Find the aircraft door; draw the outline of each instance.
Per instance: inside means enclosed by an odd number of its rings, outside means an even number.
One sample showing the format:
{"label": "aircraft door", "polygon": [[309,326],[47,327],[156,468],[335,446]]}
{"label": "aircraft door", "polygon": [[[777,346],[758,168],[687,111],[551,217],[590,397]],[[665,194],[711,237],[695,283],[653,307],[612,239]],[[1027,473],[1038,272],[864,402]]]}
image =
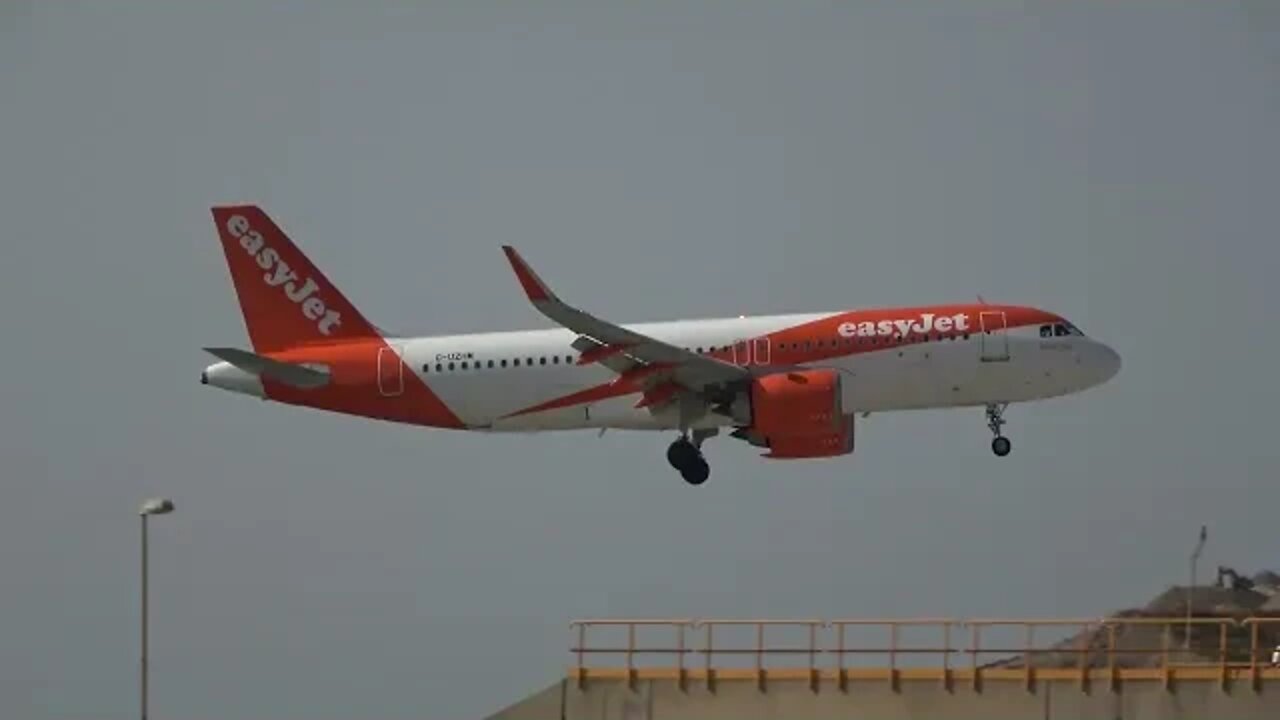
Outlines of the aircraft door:
{"label": "aircraft door", "polygon": [[378,348],[377,361],[377,379],[379,393],[384,397],[393,397],[400,396],[404,390],[404,366],[398,348],[383,346]]}
{"label": "aircraft door", "polygon": [[771,358],[771,346],[769,337],[760,337],[749,340],[737,340],[733,346],[733,361],[736,365],[745,367],[751,364],[762,365],[768,365]]}
{"label": "aircraft door", "polygon": [[753,343],[754,361],[756,365],[769,365],[771,357],[771,351],[770,338],[768,336],[756,338]]}
{"label": "aircraft door", "polygon": [[985,311],[980,313],[981,343],[981,361],[986,362],[1002,362],[1010,360],[1007,332],[1007,321],[1006,314],[1002,311]]}

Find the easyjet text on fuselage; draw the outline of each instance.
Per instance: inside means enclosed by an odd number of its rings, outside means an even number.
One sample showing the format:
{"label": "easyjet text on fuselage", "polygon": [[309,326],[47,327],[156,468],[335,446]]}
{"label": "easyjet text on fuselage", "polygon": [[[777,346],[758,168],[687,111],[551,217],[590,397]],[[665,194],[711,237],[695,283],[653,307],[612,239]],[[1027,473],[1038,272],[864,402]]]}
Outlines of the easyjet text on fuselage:
{"label": "easyjet text on fuselage", "polygon": [[917,318],[889,319],[877,321],[844,322],[838,326],[837,331],[842,337],[867,337],[916,334],[962,332],[970,331],[969,317],[968,313],[957,313],[953,315],[938,315],[934,313],[921,313]]}

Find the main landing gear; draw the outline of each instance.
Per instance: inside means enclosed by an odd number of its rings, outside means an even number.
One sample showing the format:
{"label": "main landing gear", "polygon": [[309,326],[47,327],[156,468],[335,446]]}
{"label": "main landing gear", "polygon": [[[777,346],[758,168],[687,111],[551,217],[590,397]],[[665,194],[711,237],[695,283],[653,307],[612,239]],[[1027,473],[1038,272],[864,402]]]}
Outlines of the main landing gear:
{"label": "main landing gear", "polygon": [[987,424],[994,436],[991,446],[994,454],[999,457],[1007,456],[1011,450],[1011,441],[1002,435],[1002,427],[1006,422],[1003,418],[1003,414],[1008,404],[1002,403],[1000,404],[987,404],[986,409]]}
{"label": "main landing gear", "polygon": [[668,461],[681,475],[685,481],[692,485],[701,485],[709,478],[710,468],[701,451],[702,441],[716,433],[694,430],[691,440],[689,435],[683,434],[670,445],[667,452]]}

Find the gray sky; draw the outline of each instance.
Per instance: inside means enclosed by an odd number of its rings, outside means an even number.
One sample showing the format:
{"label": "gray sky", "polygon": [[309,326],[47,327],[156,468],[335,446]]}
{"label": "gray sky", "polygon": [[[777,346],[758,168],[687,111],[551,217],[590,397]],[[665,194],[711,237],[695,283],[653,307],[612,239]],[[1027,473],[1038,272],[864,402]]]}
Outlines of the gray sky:
{"label": "gray sky", "polygon": [[[166,493],[180,509],[153,526],[153,714],[169,718],[391,718],[483,716],[560,675],[574,615],[1087,615],[1142,601],[1182,578],[1199,523],[1211,526],[1203,577],[1220,561],[1248,570],[1277,565],[1276,300],[1280,183],[1280,16],[1274,3],[839,3],[731,1],[715,3],[411,3],[329,9],[315,3],[8,3],[0,11],[0,304],[5,339],[0,383],[0,609],[0,716],[32,718],[122,718],[136,713],[138,500]],[[1124,371],[1100,391],[1009,411],[1013,455],[994,459],[980,410],[887,415],[860,422],[858,454],[833,463],[770,464],[740,442],[712,441],[710,484],[691,489],[665,464],[666,435],[625,433],[473,438],[278,407],[199,386],[203,344],[248,344],[207,207],[235,201],[260,202],[364,312],[383,326],[419,334],[548,326],[525,302],[498,248],[513,242],[565,298],[617,322],[986,299],[1057,310],[1123,354]]]}

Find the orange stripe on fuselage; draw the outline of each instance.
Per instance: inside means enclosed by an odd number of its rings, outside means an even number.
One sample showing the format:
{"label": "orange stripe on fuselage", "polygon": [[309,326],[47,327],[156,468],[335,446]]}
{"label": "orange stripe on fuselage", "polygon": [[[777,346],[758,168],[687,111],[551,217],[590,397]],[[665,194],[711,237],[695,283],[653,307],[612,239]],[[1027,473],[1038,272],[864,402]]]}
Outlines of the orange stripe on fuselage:
{"label": "orange stripe on fuselage", "polygon": [[657,373],[670,369],[671,365],[664,363],[656,363],[626,372],[608,383],[594,386],[563,396],[558,397],[509,414],[503,417],[507,418],[614,398],[643,391],[643,380]]}
{"label": "orange stripe on fuselage", "polygon": [[579,391],[552,399],[503,416],[504,419],[555,409],[605,400],[638,392],[639,388],[632,383],[620,382],[619,378],[609,383],[590,387]]}
{"label": "orange stripe on fuselage", "polygon": [[[309,390],[302,390],[270,381],[264,381],[264,390],[270,399],[286,403],[389,421],[440,428],[463,429],[464,424],[390,346],[385,340],[380,338],[325,345],[308,345],[270,354],[272,358],[286,362],[323,364],[329,367],[332,379],[329,385]],[[399,394],[383,395],[384,390],[399,390]],[[383,363],[379,369],[379,353]]]}
{"label": "orange stripe on fuselage", "polygon": [[987,313],[992,323],[987,329],[1000,329],[995,323],[997,314],[1004,313],[1006,330],[1062,321],[1060,316],[1029,307],[967,304],[890,309],[857,310],[834,315],[765,335],[769,339],[771,365],[806,364],[925,342],[962,338],[983,333],[982,314]]}

